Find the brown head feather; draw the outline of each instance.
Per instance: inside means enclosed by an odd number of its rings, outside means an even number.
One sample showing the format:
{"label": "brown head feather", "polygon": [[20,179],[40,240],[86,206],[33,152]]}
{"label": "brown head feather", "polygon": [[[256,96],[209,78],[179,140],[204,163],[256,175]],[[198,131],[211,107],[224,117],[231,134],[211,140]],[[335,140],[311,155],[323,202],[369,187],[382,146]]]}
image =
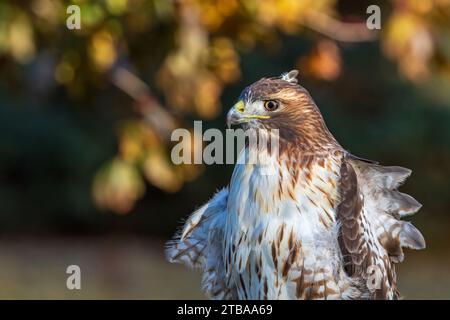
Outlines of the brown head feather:
{"label": "brown head feather", "polygon": [[328,129],[321,114],[319,109],[305,88],[293,81],[287,81],[280,78],[262,78],[245,89],[240,98],[247,103],[258,101],[276,100],[279,104],[279,109],[269,113],[270,118],[259,120],[261,127],[268,129],[278,129],[280,136],[280,152],[294,149],[303,153],[313,153],[323,152],[332,149],[341,149],[338,143]]}

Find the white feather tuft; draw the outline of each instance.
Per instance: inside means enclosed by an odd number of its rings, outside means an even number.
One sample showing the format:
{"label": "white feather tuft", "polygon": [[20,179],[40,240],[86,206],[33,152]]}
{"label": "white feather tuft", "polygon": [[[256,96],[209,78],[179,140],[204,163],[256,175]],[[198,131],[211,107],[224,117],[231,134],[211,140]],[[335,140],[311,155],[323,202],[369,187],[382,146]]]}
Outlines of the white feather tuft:
{"label": "white feather tuft", "polygon": [[299,71],[297,70],[292,70],[289,72],[284,73],[281,75],[281,79],[291,83],[298,83],[297,77],[299,73]]}

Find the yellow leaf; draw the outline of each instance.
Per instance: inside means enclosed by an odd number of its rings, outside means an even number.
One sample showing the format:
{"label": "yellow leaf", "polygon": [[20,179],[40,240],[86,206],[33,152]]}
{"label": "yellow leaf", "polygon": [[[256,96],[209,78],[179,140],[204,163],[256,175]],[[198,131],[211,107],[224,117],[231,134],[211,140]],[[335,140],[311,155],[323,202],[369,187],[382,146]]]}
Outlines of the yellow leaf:
{"label": "yellow leaf", "polygon": [[94,200],[97,206],[102,209],[107,209],[119,214],[124,214],[129,212],[132,208],[137,200],[142,197],[145,191],[145,185],[138,171],[134,166],[119,158],[117,158],[106,164],[99,170],[94,179],[92,191]]}

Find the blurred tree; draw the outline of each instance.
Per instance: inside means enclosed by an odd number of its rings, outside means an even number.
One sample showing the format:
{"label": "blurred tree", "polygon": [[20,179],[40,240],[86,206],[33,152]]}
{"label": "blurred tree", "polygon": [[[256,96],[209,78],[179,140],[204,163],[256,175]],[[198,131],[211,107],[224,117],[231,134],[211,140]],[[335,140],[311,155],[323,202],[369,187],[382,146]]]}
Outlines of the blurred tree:
{"label": "blurred tree", "polygon": [[[330,0],[263,0],[116,0],[94,1],[33,0],[29,1],[1,1],[0,6],[0,78],[17,90],[26,90],[40,96],[46,96],[63,86],[71,99],[82,104],[108,89],[110,83],[131,97],[132,110],[118,126],[118,154],[100,169],[93,182],[92,194],[99,207],[119,213],[129,212],[145,191],[144,179],[165,192],[177,192],[184,183],[197,177],[202,169],[191,165],[174,166],[169,159],[171,143],[169,137],[174,128],[186,125],[190,116],[212,119],[220,113],[220,98],[225,87],[241,78],[240,56],[259,46],[271,51],[282,45],[281,37],[298,35],[312,42],[310,52],[291,62],[307,76],[327,81],[337,80],[345,68],[341,52],[341,43],[373,41],[382,48],[385,55],[397,63],[400,73],[413,82],[422,82],[433,72],[450,79],[450,2],[445,0],[395,0],[382,4],[382,28],[379,32],[366,29],[366,3]],[[66,9],[71,3],[81,7],[81,30],[66,29]]]}

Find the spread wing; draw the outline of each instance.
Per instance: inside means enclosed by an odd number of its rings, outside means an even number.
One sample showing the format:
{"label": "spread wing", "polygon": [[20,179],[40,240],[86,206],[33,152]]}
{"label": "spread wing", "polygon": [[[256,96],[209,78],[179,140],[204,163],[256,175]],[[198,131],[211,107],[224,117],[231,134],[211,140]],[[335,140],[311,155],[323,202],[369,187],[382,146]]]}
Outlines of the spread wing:
{"label": "spread wing", "polygon": [[396,286],[395,263],[401,262],[404,258],[402,247],[417,249],[423,249],[426,245],[424,239],[420,232],[409,222],[399,220],[405,216],[410,215],[419,210],[421,206],[415,199],[408,195],[397,191],[397,187],[410,175],[411,170],[400,167],[383,167],[372,162],[351,156],[347,156],[343,161],[341,168],[341,178],[340,191],[341,201],[337,209],[337,217],[341,225],[341,230],[339,236],[339,242],[346,272],[360,283],[361,288],[366,294],[367,298],[384,299],[396,299],[400,296]]}
{"label": "spread wing", "polygon": [[229,299],[234,298],[234,290],[226,285],[224,269],[223,250],[223,236],[227,209],[228,189],[224,188],[219,192],[209,201],[191,215],[186,222],[182,229],[174,239],[168,242],[166,250],[166,255],[169,262],[175,262],[182,263],[190,267],[194,267],[202,269],[203,273],[202,286],[208,296],[213,299]]}

